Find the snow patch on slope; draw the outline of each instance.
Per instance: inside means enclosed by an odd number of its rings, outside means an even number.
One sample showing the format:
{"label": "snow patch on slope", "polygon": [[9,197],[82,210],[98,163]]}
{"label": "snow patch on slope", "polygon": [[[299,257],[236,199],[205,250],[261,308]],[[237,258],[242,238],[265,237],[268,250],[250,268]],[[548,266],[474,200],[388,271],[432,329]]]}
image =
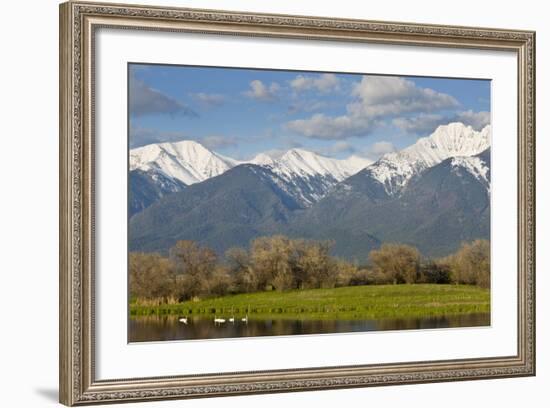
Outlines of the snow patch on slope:
{"label": "snow patch on slope", "polygon": [[489,173],[489,168],[485,162],[479,157],[454,157],[451,162],[451,166],[456,169],[462,168],[472,175],[478,180],[489,190],[490,186]]}

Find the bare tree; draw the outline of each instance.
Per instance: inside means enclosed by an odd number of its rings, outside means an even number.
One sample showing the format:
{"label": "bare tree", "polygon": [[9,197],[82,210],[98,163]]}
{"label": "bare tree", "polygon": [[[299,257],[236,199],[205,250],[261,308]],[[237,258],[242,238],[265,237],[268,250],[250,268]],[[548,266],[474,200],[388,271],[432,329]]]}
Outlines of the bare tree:
{"label": "bare tree", "polygon": [[382,245],[379,249],[371,251],[369,255],[369,259],[377,270],[387,276],[389,280],[395,284],[400,283],[413,283],[417,282],[420,263],[420,254],[418,250],[412,246],[401,244],[388,243]]}
{"label": "bare tree", "polygon": [[252,292],[259,289],[259,277],[255,270],[251,265],[250,257],[247,251],[241,248],[231,248],[225,252],[226,262],[227,260],[229,270],[228,272],[233,281],[238,292]]}
{"label": "bare tree", "polygon": [[277,290],[283,290],[292,288],[294,282],[293,269],[295,266],[295,253],[292,241],[286,237],[279,235],[271,237],[261,237],[254,240],[251,245],[251,251],[250,256],[252,266],[258,277],[259,288],[265,288],[270,286]]}
{"label": "bare tree", "polygon": [[336,264],[330,255],[330,250],[333,244],[328,241],[307,241],[301,240],[299,241],[294,241],[294,245],[296,252],[296,270],[295,274],[298,281],[298,287],[305,288],[327,288],[334,287],[337,281],[337,271]]}
{"label": "bare tree", "polygon": [[234,290],[233,281],[231,277],[227,268],[221,265],[217,265],[212,273],[210,278],[209,289],[210,294],[218,296],[222,296],[227,294]]}
{"label": "bare tree", "polygon": [[452,279],[454,283],[474,284],[486,288],[490,287],[490,241],[478,239],[470,243],[463,243],[460,249],[453,255],[446,259],[450,267]]}
{"label": "bare tree", "polygon": [[158,254],[136,253],[130,253],[129,260],[129,279],[130,295],[137,299],[164,299],[165,301],[170,297],[175,296],[174,275],[174,265],[167,259],[162,257]]}
{"label": "bare tree", "polygon": [[193,297],[211,293],[211,278],[217,264],[217,257],[214,251],[208,248],[199,246],[195,241],[183,240],[177,242],[170,251],[170,256],[173,260],[176,267],[176,272],[179,276],[178,279],[183,285],[185,292],[188,297]]}
{"label": "bare tree", "polygon": [[356,266],[349,262],[339,259],[338,259],[333,262],[334,275],[336,276],[336,286],[350,286],[364,284],[363,280],[361,276],[362,272]]}

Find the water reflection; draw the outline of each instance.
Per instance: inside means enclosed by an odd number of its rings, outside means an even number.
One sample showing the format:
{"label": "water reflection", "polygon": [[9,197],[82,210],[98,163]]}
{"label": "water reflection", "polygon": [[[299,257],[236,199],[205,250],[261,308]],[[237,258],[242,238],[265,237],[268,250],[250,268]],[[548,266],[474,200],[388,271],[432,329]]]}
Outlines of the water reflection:
{"label": "water reflection", "polygon": [[237,318],[234,322],[227,322],[215,325],[213,318],[188,318],[187,324],[180,322],[177,316],[149,316],[131,317],[129,324],[129,342],[199,339],[226,338],[244,337],[311,334],[395,330],[424,329],[485,326],[490,325],[490,313],[481,313],[441,317],[368,320],[291,320],[283,319],[255,320],[251,318],[246,323]]}

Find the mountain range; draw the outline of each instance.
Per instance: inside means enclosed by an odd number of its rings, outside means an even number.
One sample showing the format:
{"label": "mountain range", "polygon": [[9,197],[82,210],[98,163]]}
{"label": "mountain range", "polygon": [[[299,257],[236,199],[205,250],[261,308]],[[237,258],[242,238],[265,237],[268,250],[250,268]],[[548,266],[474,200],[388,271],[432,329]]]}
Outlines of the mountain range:
{"label": "mountain range", "polygon": [[[370,160],[356,156],[343,160],[328,158],[306,150],[296,148],[279,155],[261,153],[247,161],[239,161],[218,154],[193,141],[180,141],[182,142],[153,144],[130,150],[130,182],[139,179],[146,190],[151,190],[150,185],[163,184],[160,188],[154,190],[156,194],[149,194],[145,197],[141,194],[134,194],[130,214],[133,215],[169,193],[180,191],[187,186],[205,181],[210,178],[218,176],[239,165],[252,164],[271,170],[276,175],[281,187],[305,206],[309,206],[320,199],[335,185],[372,163]],[[141,190],[139,184],[131,185],[131,191]]]}
{"label": "mountain range", "polygon": [[258,236],[282,233],[292,237],[334,240],[334,255],[364,262],[370,250],[387,241],[408,243],[417,246],[426,256],[441,256],[456,250],[462,241],[489,237],[490,217],[490,126],[478,131],[459,122],[438,127],[433,134],[400,151],[386,154],[374,163],[357,157],[341,160],[329,158],[301,149],[292,149],[280,155],[261,154],[249,161],[238,161],[215,153],[195,142],[188,141],[150,145],[130,150],[129,248],[136,251],[165,251],[179,239],[192,239],[209,246],[221,254],[231,246],[247,247],[251,239]]}

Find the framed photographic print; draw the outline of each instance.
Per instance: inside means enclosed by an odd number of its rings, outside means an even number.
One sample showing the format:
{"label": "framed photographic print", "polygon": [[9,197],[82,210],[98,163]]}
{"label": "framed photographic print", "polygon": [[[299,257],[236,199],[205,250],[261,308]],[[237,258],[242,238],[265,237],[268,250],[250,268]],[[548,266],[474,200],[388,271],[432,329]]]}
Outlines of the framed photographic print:
{"label": "framed photographic print", "polygon": [[60,401],[68,405],[368,386],[535,375],[535,163],[535,32],[127,5],[68,2],[60,5]]}

